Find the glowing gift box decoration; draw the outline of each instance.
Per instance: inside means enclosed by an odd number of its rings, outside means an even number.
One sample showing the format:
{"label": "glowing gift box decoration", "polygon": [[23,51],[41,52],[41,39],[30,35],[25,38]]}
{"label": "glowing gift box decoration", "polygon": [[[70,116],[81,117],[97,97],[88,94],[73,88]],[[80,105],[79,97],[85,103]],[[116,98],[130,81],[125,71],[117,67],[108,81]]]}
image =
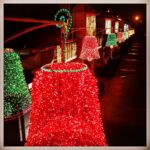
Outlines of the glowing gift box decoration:
{"label": "glowing gift box decoration", "polygon": [[107,38],[106,46],[109,46],[110,48],[114,48],[112,47],[117,46],[117,41],[116,34],[114,33],[110,34],[109,35],[108,33]]}
{"label": "glowing gift box decoration", "polygon": [[27,139],[26,146],[105,146],[107,145],[105,137],[101,115],[101,111],[100,104],[98,97],[98,90],[96,78],[92,74],[86,64],[78,63],[69,63],[63,64],[62,62],[58,64],[48,64],[44,66],[37,72],[33,81],[32,88],[32,109],[30,115],[30,122],[29,131]]}
{"label": "glowing gift box decoration", "polygon": [[118,32],[117,35],[117,42],[119,42],[120,43],[124,41],[124,37],[123,32]]}
{"label": "glowing gift box decoration", "polygon": [[98,45],[97,38],[94,36],[85,36],[83,40],[82,48],[79,58],[82,59],[87,59],[88,61],[92,61],[94,59],[100,59],[100,57],[98,49]]}
{"label": "glowing gift box decoration", "polygon": [[119,29],[119,21],[116,21],[115,24],[115,33],[118,33]]}
{"label": "glowing gift box decoration", "polygon": [[96,30],[96,14],[94,13],[87,13],[86,16],[86,31],[87,35],[92,36],[93,36]]}
{"label": "glowing gift box decoration", "polygon": [[110,34],[111,32],[111,19],[107,18],[105,20],[105,32],[106,34]]}

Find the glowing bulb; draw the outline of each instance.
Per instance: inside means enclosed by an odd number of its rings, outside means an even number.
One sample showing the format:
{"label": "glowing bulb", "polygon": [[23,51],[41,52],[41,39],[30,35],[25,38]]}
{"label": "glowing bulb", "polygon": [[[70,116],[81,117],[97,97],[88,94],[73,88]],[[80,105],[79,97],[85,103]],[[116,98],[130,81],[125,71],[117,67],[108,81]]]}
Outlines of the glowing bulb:
{"label": "glowing bulb", "polygon": [[112,50],[113,46],[113,45],[111,45],[110,47]]}
{"label": "glowing bulb", "polygon": [[139,20],[139,16],[136,16],[135,19],[136,20],[138,21]]}

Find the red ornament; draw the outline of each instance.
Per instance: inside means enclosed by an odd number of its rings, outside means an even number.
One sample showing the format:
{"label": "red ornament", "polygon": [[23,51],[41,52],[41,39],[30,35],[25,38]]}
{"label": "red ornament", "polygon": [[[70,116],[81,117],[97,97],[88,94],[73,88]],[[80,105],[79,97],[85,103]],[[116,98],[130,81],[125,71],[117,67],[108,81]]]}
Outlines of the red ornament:
{"label": "red ornament", "polygon": [[82,50],[79,58],[82,59],[87,59],[88,61],[92,61],[94,59],[99,59],[100,57],[98,50],[98,45],[97,40],[95,36],[85,36],[84,40],[83,38]]}
{"label": "red ornament", "polygon": [[100,104],[98,97],[98,92],[97,83],[95,78],[85,64],[74,63],[60,64],[56,64],[48,65],[44,66],[41,70],[37,72],[35,77],[33,81],[32,92],[32,108],[30,116],[30,122],[29,131],[27,139],[26,146],[105,146],[107,145],[104,132],[103,125],[101,117]]}

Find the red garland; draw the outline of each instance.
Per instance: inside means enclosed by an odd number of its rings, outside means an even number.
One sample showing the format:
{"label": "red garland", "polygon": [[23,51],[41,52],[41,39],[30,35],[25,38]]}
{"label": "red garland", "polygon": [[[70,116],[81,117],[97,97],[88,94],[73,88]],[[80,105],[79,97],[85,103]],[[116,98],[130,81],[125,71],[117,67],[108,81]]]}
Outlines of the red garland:
{"label": "red garland", "polygon": [[[107,145],[104,132],[100,109],[100,103],[98,97],[98,92],[97,83],[95,78],[92,74],[89,69],[88,69],[77,72],[48,72],[41,70],[37,72],[35,77],[33,81],[32,92],[32,108],[30,116],[30,122],[29,131],[27,139],[26,146],[105,146]],[[83,68],[84,64],[68,63],[70,64],[52,64],[50,68],[63,70],[65,69],[69,70]]]}
{"label": "red garland", "polygon": [[100,59],[100,56],[98,50],[98,45],[97,40],[95,36],[85,36],[84,40],[83,38],[82,50],[79,58],[82,59],[87,59],[88,61],[92,61],[94,59]]}

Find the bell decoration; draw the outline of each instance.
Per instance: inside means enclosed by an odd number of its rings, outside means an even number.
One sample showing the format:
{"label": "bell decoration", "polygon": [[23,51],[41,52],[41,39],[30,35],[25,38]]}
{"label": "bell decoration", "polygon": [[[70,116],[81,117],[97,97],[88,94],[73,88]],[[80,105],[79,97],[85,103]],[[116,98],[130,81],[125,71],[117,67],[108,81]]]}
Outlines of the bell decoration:
{"label": "bell decoration", "polygon": [[100,59],[99,50],[98,52],[98,47],[97,38],[94,36],[85,36],[83,40],[82,48],[79,58],[82,59],[87,59],[88,61],[92,61],[94,59]]}
{"label": "bell decoration", "polygon": [[107,39],[106,46],[109,46],[110,48],[114,48],[112,47],[117,46],[117,41],[116,34],[114,33],[109,34],[107,35]]}
{"label": "bell decoration", "polygon": [[27,138],[26,146],[105,146],[107,145],[105,137],[101,115],[100,103],[98,97],[98,90],[97,83],[96,79],[90,71],[86,64],[78,63],[60,63],[58,64],[48,64],[44,66],[37,72],[35,77],[33,81],[32,90],[32,109],[30,115],[30,121],[29,132]]}

